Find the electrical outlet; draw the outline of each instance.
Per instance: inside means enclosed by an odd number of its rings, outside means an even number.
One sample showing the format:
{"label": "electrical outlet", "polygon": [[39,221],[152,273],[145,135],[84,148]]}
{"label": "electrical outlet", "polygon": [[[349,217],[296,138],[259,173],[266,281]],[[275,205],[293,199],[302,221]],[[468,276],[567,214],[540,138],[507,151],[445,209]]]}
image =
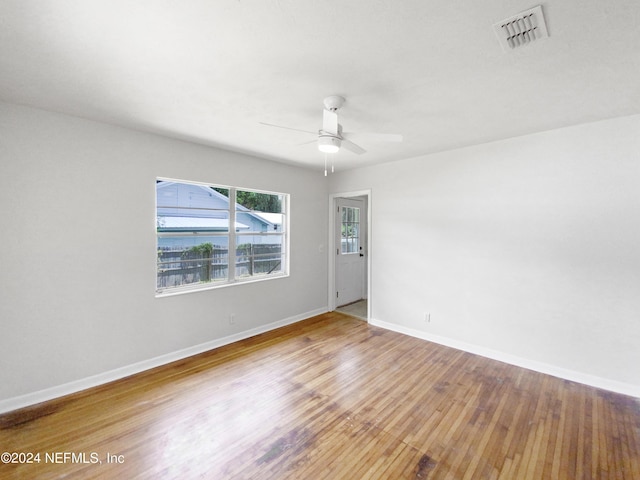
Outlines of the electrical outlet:
{"label": "electrical outlet", "polygon": [[229,317],[229,324],[231,325],[235,324],[236,316],[235,314],[230,314]]}
{"label": "electrical outlet", "polygon": [[430,323],[431,319],[430,317],[430,313],[426,312],[424,314],[424,320],[426,323]]}

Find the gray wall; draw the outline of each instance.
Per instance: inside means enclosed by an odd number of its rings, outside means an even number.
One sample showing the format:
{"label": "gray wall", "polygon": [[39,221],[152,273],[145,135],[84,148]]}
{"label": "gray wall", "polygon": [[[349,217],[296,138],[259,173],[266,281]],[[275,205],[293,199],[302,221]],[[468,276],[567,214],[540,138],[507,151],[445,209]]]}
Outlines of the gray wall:
{"label": "gray wall", "polygon": [[[327,308],[327,255],[319,253],[319,245],[327,242],[326,182],[322,174],[246,156],[48,112],[0,103],[0,199],[2,234],[0,281],[0,401],[41,391],[256,328]],[[155,298],[155,182],[157,176],[291,193],[291,277],[163,298]],[[235,324],[229,325],[228,315],[235,314]]]}
{"label": "gray wall", "polygon": [[[525,365],[572,373],[574,377],[604,385],[609,382],[640,396],[640,162],[640,115],[571,127],[337,174],[331,177],[330,194],[372,188],[372,284],[371,302],[372,319],[405,331],[513,359]],[[424,313],[431,313],[431,322],[424,321]]]}

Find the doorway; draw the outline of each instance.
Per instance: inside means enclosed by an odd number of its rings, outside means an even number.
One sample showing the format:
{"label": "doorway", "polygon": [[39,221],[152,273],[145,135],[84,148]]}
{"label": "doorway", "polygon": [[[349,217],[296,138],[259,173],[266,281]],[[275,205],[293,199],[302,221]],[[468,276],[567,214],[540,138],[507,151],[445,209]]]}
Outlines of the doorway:
{"label": "doorway", "polygon": [[370,319],[370,265],[370,191],[333,194],[330,199],[331,216],[330,228],[329,295],[329,310],[337,310],[366,320]]}

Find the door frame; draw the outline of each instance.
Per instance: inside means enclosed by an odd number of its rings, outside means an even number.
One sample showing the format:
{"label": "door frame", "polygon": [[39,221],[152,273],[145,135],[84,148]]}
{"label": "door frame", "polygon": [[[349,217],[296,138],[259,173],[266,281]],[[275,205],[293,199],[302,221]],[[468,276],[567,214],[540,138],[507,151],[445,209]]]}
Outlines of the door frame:
{"label": "door frame", "polygon": [[336,271],[335,264],[336,260],[335,247],[335,234],[337,199],[342,198],[363,197],[365,201],[367,224],[366,232],[367,238],[365,291],[367,298],[367,322],[371,319],[372,296],[371,287],[371,277],[372,239],[371,233],[372,229],[372,212],[371,189],[356,191],[329,194],[329,210],[328,254],[328,311],[335,311],[337,302],[335,297],[336,287]]}

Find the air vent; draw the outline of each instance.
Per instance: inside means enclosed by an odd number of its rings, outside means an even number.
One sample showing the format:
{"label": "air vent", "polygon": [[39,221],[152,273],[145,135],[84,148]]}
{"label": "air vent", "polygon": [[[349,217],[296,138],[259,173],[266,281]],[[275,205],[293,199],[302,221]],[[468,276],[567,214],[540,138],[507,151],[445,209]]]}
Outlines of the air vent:
{"label": "air vent", "polygon": [[540,39],[549,37],[541,5],[528,10],[494,24],[494,29],[505,52],[522,47]]}

